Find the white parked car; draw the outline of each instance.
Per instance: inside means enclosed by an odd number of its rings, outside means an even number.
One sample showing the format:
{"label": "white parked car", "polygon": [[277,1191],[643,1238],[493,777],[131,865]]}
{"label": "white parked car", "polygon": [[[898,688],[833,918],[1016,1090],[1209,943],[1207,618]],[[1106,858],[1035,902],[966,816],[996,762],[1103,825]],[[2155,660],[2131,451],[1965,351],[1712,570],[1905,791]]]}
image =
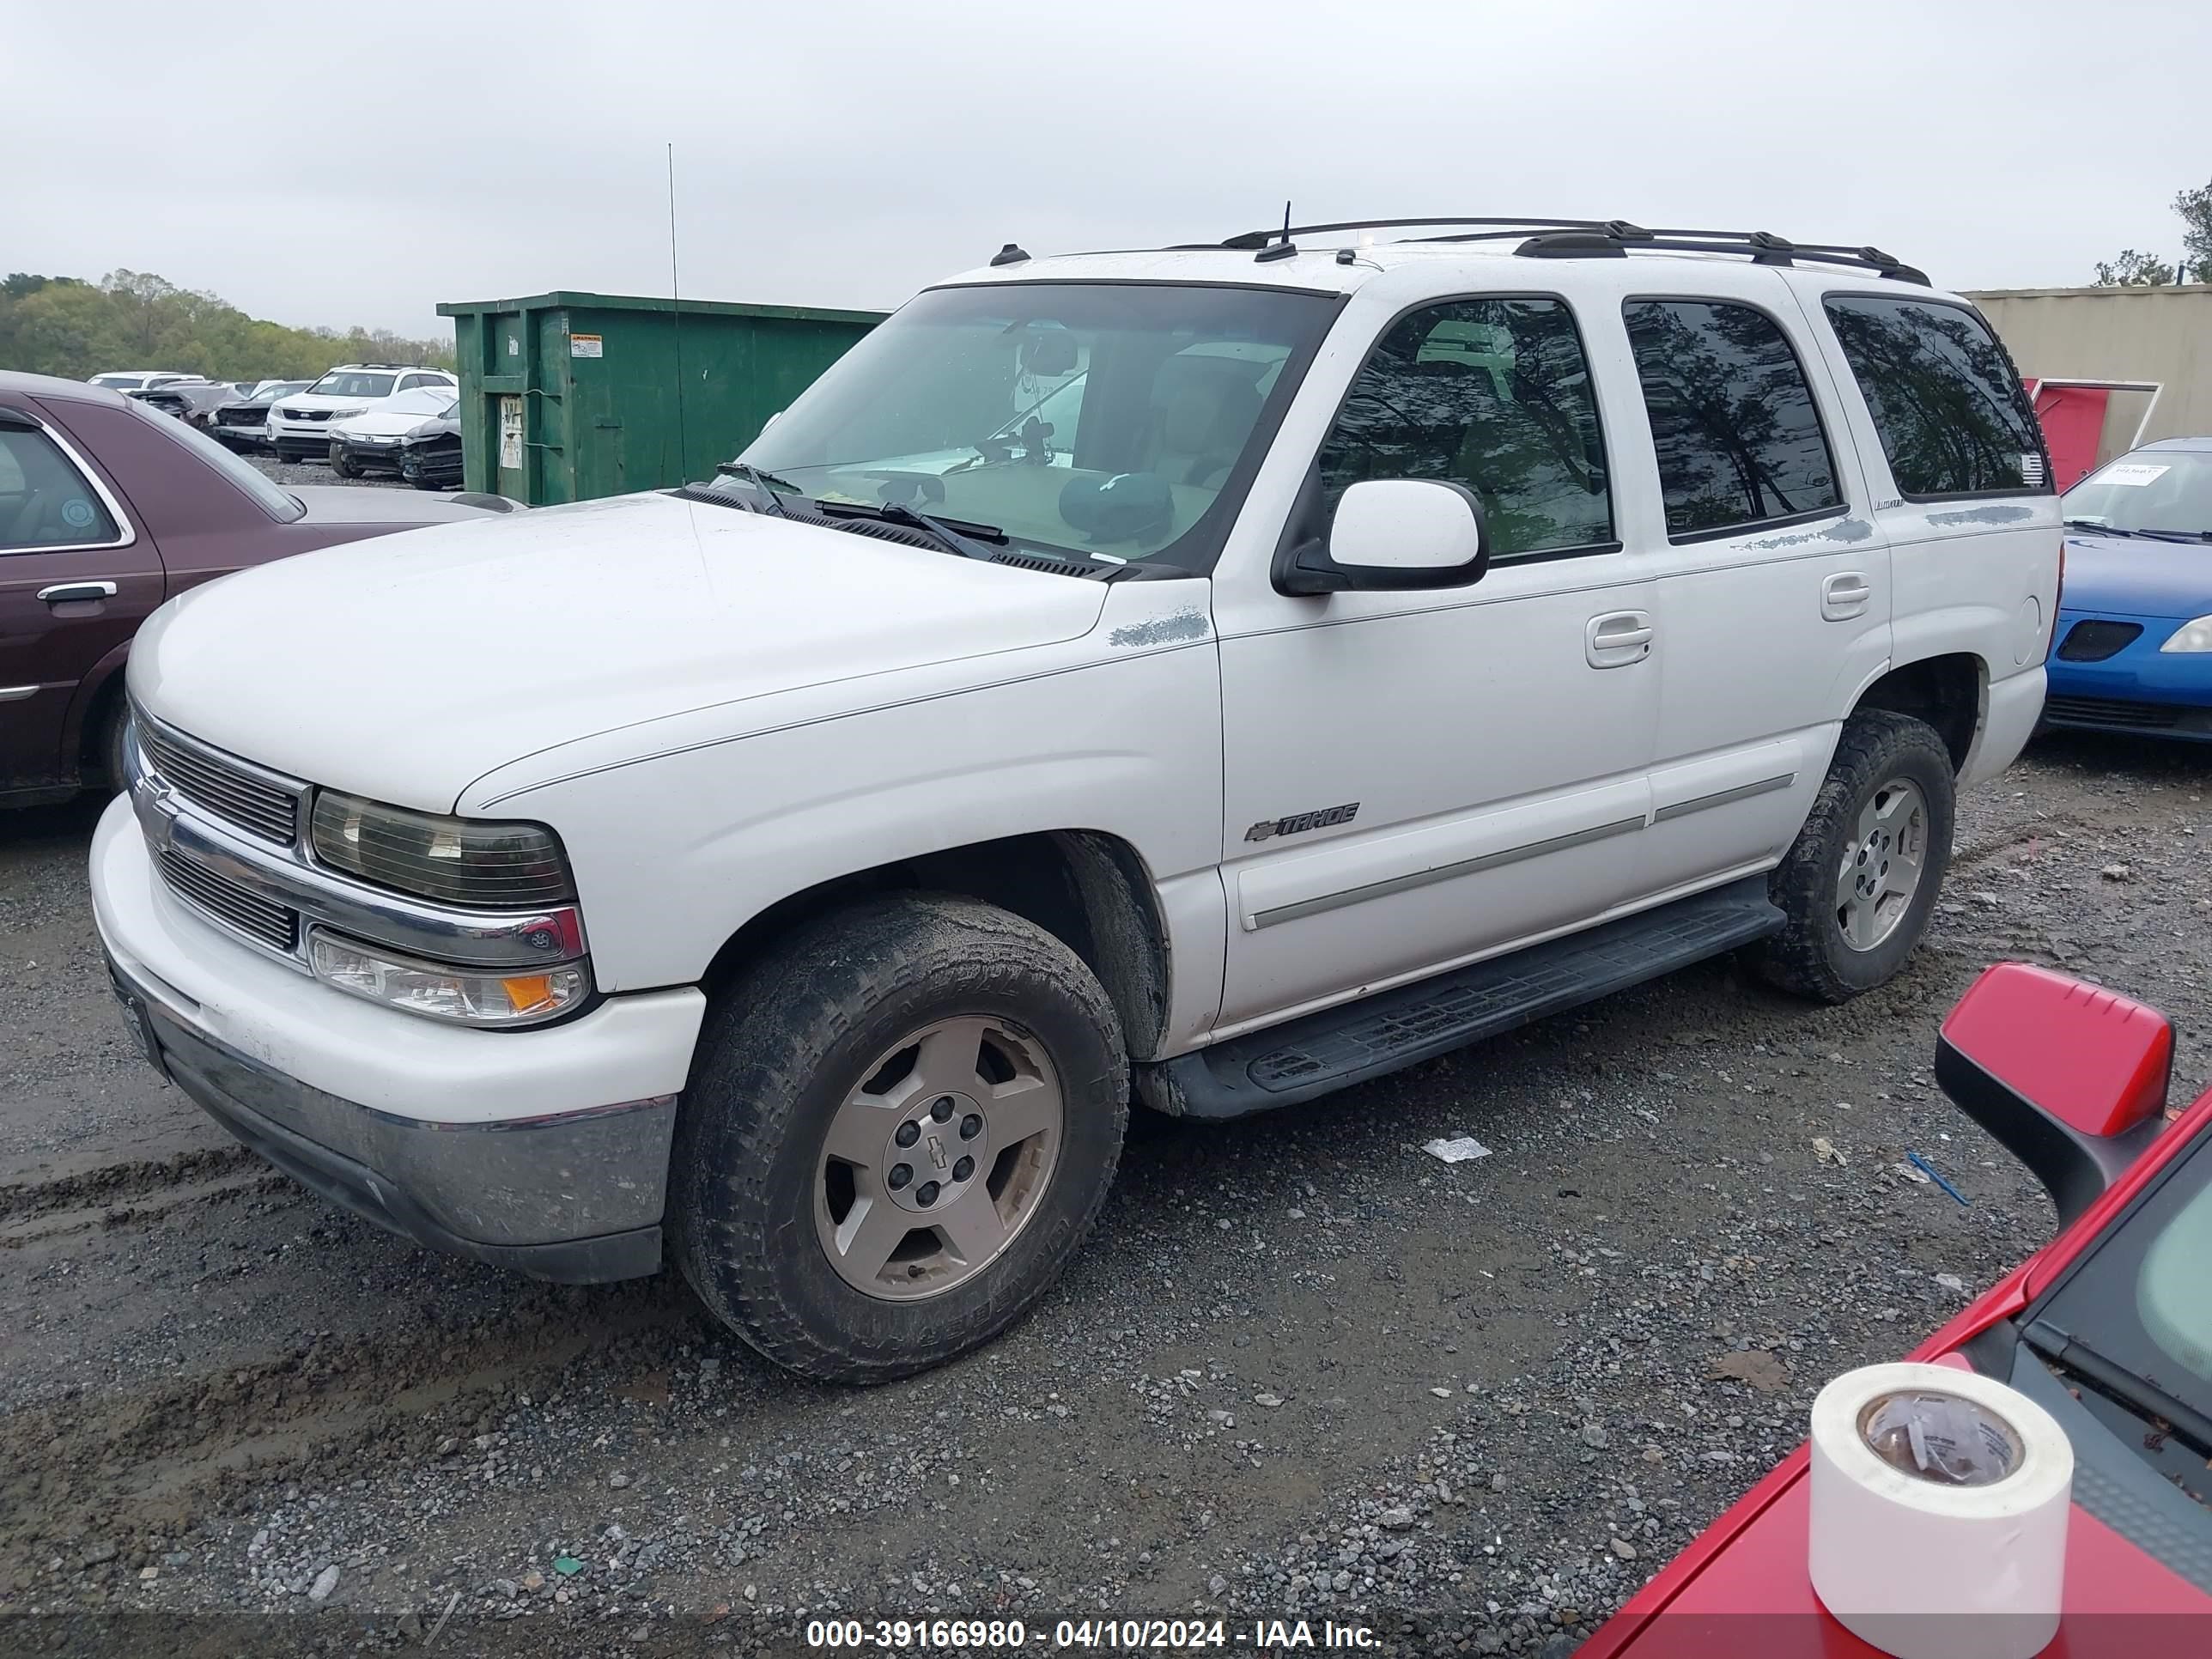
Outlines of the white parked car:
{"label": "white parked car", "polygon": [[456,376],[442,370],[383,364],[349,364],[332,368],[304,392],[283,398],[272,409],[268,422],[270,444],[280,459],[291,462],[326,460],[331,449],[330,423],[380,409],[396,395],[427,389],[443,389],[450,395],[459,392]]}
{"label": "white parked car", "polygon": [[93,375],[87,383],[125,392],[143,391],[176,382],[199,380],[199,376],[182,372],[167,371],[115,371]]}
{"label": "white parked car", "polygon": [[398,477],[402,458],[401,440],[427,421],[443,415],[456,406],[457,392],[448,386],[426,386],[398,393],[359,414],[331,421],[328,429],[328,458],[334,472],[347,479],[374,472]]}
{"label": "white parked car", "polygon": [[2038,719],[2062,538],[2039,433],[2012,368],[1978,312],[1885,256],[1747,237],[1552,225],[1485,243],[1266,244],[1000,262],[921,295],[850,351],[713,482],[301,555],[172,599],[137,636],[133,784],[98,828],[91,881],[118,990],[156,1065],[242,1139],[329,1196],[418,1240],[557,1280],[646,1275],[672,1257],[714,1312],[775,1360],[808,1374],[866,1382],[913,1371],[981,1344],[1036,1303],[1091,1227],[1115,1173],[1132,1094],[1164,1112],[1222,1118],[1313,1097],[1713,954],[1741,950],[1784,987],[1838,1001],[1896,975],[1926,929],[1951,849],[1954,793],[2007,767]]}

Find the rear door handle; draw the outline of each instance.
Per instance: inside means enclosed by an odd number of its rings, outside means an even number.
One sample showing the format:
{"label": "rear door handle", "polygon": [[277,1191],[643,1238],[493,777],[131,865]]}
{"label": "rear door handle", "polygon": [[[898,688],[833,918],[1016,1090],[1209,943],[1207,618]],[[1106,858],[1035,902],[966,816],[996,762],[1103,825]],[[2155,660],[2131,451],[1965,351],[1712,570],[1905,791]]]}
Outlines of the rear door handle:
{"label": "rear door handle", "polygon": [[112,580],[101,580],[52,585],[37,591],[37,599],[50,605],[111,599],[118,592],[118,584]]}
{"label": "rear door handle", "polygon": [[1590,619],[1585,631],[1586,659],[1592,667],[1603,668],[1626,665],[1641,661],[1649,655],[1656,632],[1649,612],[1632,611],[1605,614]]}
{"label": "rear door handle", "polygon": [[1837,573],[1826,577],[1822,583],[1820,608],[1823,618],[1831,621],[1849,620],[1866,612],[1872,596],[1872,587],[1865,574],[1853,571]]}

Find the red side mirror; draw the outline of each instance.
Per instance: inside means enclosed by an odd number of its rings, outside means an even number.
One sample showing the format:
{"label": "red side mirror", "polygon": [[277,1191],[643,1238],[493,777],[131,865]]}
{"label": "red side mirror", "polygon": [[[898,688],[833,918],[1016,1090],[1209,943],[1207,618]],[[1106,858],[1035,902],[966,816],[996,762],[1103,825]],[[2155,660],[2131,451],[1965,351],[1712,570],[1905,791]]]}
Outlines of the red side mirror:
{"label": "red side mirror", "polygon": [[1939,1041],[1936,1074],[1945,1092],[2017,1156],[2051,1190],[2063,1224],[2088,1206],[2130,1163],[2160,1127],[2173,1054],[2172,1030],[2166,1017],[2142,1003],[2069,976],[2015,962],[1995,965],[1984,973],[1946,1018]]}

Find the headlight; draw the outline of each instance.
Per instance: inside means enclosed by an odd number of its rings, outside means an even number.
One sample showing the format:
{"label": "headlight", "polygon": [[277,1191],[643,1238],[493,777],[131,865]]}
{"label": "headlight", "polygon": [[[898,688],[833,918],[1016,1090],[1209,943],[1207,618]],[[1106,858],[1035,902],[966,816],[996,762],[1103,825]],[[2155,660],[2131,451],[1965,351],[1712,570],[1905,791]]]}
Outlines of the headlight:
{"label": "headlight", "polygon": [[2212,616],[2203,616],[2185,623],[2160,648],[2161,653],[2197,653],[2212,652]]}
{"label": "headlight", "polygon": [[317,977],[335,988],[377,1003],[432,1018],[480,1026],[514,1025],[539,1022],[568,1009],[588,994],[591,984],[582,963],[570,963],[533,973],[493,974],[422,962],[318,930],[309,939],[309,962]]}
{"label": "headlight", "polygon": [[573,901],[575,893],[565,854],[550,829],[535,823],[483,822],[416,811],[324,790],[317,793],[311,817],[311,844],[317,859],[333,868],[405,894],[478,908],[542,907]]}
{"label": "headlight", "polygon": [[333,422],[340,421],[361,415],[366,411],[363,407],[356,406],[332,410],[326,419]]}

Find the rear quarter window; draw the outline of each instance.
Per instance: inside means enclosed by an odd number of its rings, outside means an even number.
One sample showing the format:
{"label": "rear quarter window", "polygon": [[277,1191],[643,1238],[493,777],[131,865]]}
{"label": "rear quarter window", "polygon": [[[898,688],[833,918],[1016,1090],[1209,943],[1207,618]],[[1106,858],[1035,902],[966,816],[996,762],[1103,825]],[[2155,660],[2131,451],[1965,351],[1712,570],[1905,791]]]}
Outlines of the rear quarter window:
{"label": "rear quarter window", "polygon": [[1789,338],[1770,316],[1750,305],[1717,301],[1660,297],[1626,302],[1624,313],[1651,426],[1670,536],[1678,540],[1722,535],[1756,525],[1807,518],[1839,509],[1843,501],[1811,388]]}
{"label": "rear quarter window", "polygon": [[1825,300],[1824,309],[1863,394],[1899,491],[1908,500],[2051,493],[2049,465],[2041,433],[2009,360],[1980,315],[1964,307],[1940,301],[1838,294]]}

